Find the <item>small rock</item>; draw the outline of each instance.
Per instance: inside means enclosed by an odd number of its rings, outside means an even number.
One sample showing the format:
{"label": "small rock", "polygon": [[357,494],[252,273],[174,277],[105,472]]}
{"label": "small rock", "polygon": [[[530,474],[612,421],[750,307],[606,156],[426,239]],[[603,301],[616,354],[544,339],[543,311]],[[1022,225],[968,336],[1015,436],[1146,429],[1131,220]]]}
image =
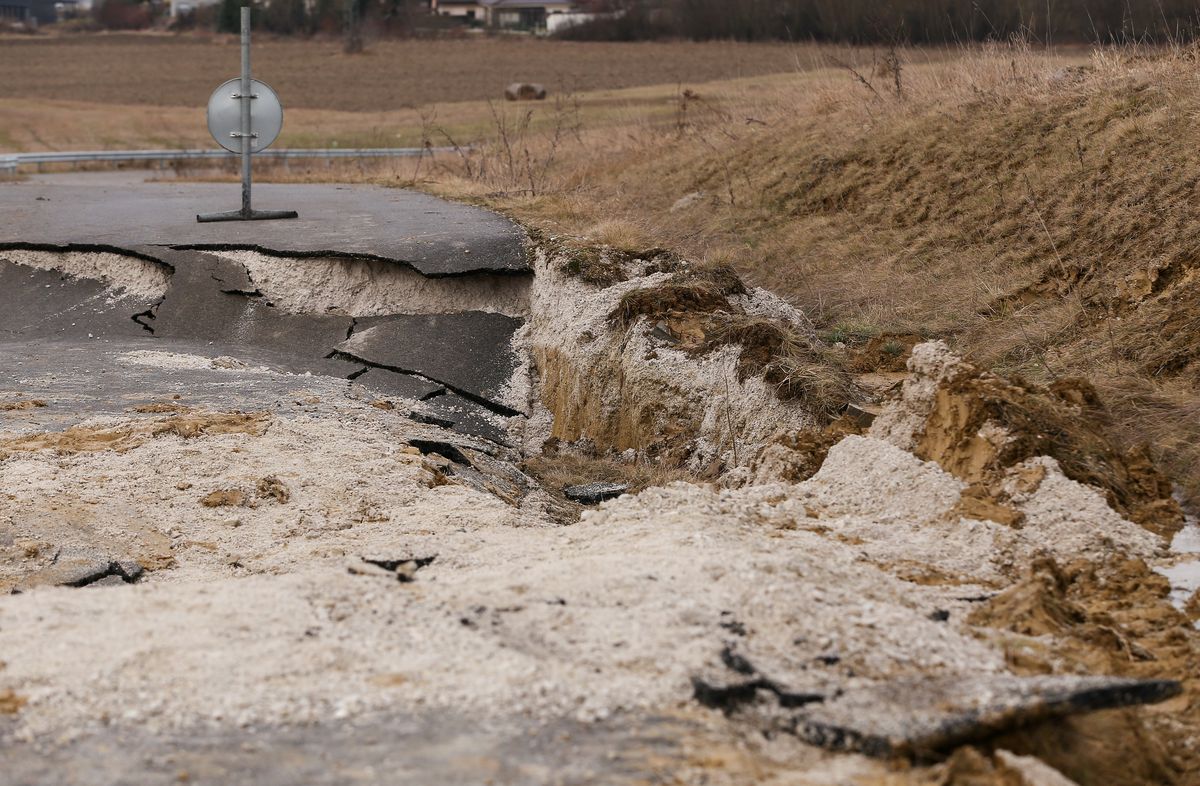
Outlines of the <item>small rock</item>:
{"label": "small rock", "polygon": [[113,574],[88,583],[83,587],[87,588],[124,585],[127,582],[119,575]]}
{"label": "small rock", "polygon": [[353,575],[372,576],[382,578],[395,578],[394,572],[386,569],[376,564],[361,561],[359,562],[352,562],[347,565],[348,572]]}
{"label": "small rock", "polygon": [[628,484],[618,483],[608,483],[598,482],[564,487],[563,492],[568,499],[584,504],[597,504],[603,501],[618,497],[629,490]]}
{"label": "small rock", "polygon": [[679,344],[679,339],[671,330],[666,321],[660,320],[649,333],[651,337],[664,342],[672,344]]}
{"label": "small rock", "polygon": [[238,507],[246,505],[247,499],[246,493],[238,489],[225,489],[213,491],[201,499],[201,504],[207,507],[221,507],[225,506]]}
{"label": "small rock", "polygon": [[136,581],[141,577],[144,572],[142,565],[133,560],[118,560],[114,564],[119,575],[124,580],[131,583]]}
{"label": "small rock", "polygon": [[702,191],[696,191],[685,195],[676,201],[670,208],[670,212],[677,212],[688,208],[704,199],[706,194]]}
{"label": "small rock", "polygon": [[113,563],[107,558],[84,559],[69,561],[62,561],[53,568],[58,568],[57,574],[50,583],[66,586],[82,587],[100,580],[110,573]]}
{"label": "small rock", "polygon": [[[402,583],[409,583],[414,581],[418,570],[434,562],[437,555],[432,555],[427,557],[410,557],[400,558],[378,557],[361,557],[362,563],[368,566],[373,566],[374,571],[364,570],[362,575],[380,575],[379,570],[382,574],[395,578]],[[352,568],[351,573],[357,572]]]}
{"label": "small rock", "polygon": [[265,498],[269,497],[274,499],[280,504],[285,504],[289,502],[290,498],[290,491],[286,485],[276,476],[273,475],[262,478],[257,484],[257,491],[259,496]]}
{"label": "small rock", "polygon": [[865,429],[870,427],[881,410],[879,406],[874,405],[858,404],[851,403],[847,405],[846,414],[859,426]]}
{"label": "small rock", "polygon": [[398,580],[404,583],[411,582],[415,580],[416,573],[419,567],[416,561],[408,560],[398,565],[394,570]]}

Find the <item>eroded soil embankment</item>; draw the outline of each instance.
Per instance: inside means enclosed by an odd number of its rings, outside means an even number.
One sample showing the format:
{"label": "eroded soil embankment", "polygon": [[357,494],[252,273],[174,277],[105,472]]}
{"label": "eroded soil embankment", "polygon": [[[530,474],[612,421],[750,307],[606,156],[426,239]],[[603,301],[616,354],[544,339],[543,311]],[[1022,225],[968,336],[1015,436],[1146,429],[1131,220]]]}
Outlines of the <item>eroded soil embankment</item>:
{"label": "eroded soil embankment", "polygon": [[[783,399],[763,373],[747,373],[741,345],[728,341],[708,346],[697,316],[696,299],[686,296],[673,303],[671,295],[711,289],[710,309],[752,320],[785,324],[804,338],[816,340],[805,317],[763,290],[747,290],[738,282],[725,292],[703,272],[653,251],[642,256],[614,253],[604,279],[581,274],[569,253],[552,243],[536,249],[528,326],[518,334],[518,345],[532,360],[531,418],[523,446],[534,454],[560,443],[577,444],[587,451],[622,454],[635,461],[689,468],[712,476],[747,463],[771,435],[782,429],[816,427],[823,416],[811,402]],[[623,315],[623,309],[634,300],[653,305],[629,323]]]}
{"label": "eroded soil embankment", "polygon": [[[525,446],[610,452],[632,461],[724,470],[723,484],[674,483],[613,500],[564,528],[548,495],[514,468],[518,454],[413,417],[422,401],[372,393],[354,380],[291,375],[243,362],[141,351],[120,353],[114,367],[195,373],[194,379],[152,372],[130,411],[65,432],[10,436],[0,443],[0,537],[13,581],[77,555],[81,536],[110,564],[133,556],[145,574],[106,573],[86,587],[40,586],[0,601],[0,689],[3,745],[49,744],[136,728],[155,735],[253,735],[269,751],[278,729],[314,722],[368,723],[382,710],[417,719],[469,715],[508,733],[568,718],[579,723],[667,714],[705,726],[703,751],[682,733],[663,773],[643,762],[611,779],[667,776],[758,784],[773,777],[798,783],[1019,784],[1020,754],[1034,754],[1081,784],[1186,783],[1195,773],[1197,635],[1149,569],[1161,557],[1162,537],[1115,510],[1107,490],[1073,479],[1068,454],[1044,448],[983,454],[982,481],[916,444],[938,414],[938,393],[961,362],[936,343],[916,350],[902,394],[884,405],[876,434],[827,440],[806,476],[774,481],[763,455],[805,452],[797,433],[826,434],[816,392],[832,388],[770,375],[824,358],[801,317],[776,300],[673,263],[624,257],[602,285],[577,276],[568,261],[542,256],[519,346],[532,359],[509,388],[539,402],[523,432]],[[250,416],[197,411],[191,399],[209,383],[245,391]],[[1018,426],[987,410],[937,445],[989,434],[1002,446]],[[80,407],[49,381],[38,392],[42,407],[10,410],[4,423]],[[935,763],[896,769],[878,760],[832,752],[847,749]],[[1160,700],[1163,710],[1097,708]],[[735,323],[746,343],[720,341]],[[665,290],[675,298],[661,311],[654,298]]]}

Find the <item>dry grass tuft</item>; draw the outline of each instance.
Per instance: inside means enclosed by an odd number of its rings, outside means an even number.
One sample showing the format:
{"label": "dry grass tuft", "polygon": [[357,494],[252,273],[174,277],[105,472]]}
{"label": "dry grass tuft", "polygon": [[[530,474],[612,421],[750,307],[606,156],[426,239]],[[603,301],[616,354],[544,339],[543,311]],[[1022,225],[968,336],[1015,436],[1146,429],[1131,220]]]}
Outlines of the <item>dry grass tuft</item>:
{"label": "dry grass tuft", "polygon": [[832,420],[845,410],[846,404],[861,397],[844,365],[841,357],[816,344],[791,326],[778,320],[756,317],[739,316],[726,319],[716,319],[707,334],[709,348],[733,343],[742,346],[738,369],[740,379],[761,374],[767,382],[774,386],[781,399],[802,401],[825,420]]}
{"label": "dry grass tuft", "polygon": [[588,283],[605,287],[627,280],[628,276],[620,258],[613,259],[616,254],[607,253],[602,249],[590,247],[572,249],[564,253],[563,271]]}
{"label": "dry grass tuft", "polygon": [[689,269],[676,273],[667,281],[651,286],[635,289],[626,293],[607,318],[614,324],[626,329],[641,316],[656,320],[671,314],[705,314],[717,312],[733,313],[737,310],[728,300],[728,296],[745,294],[747,290],[737,274],[727,267]]}

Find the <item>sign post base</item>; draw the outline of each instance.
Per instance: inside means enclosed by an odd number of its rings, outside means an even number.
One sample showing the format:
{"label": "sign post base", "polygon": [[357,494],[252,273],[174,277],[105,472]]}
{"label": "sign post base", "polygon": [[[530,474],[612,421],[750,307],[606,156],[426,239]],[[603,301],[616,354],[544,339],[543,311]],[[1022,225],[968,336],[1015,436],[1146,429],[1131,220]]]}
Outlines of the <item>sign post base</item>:
{"label": "sign post base", "polygon": [[293,219],[298,218],[298,212],[289,210],[277,211],[249,210],[251,211],[236,210],[230,211],[197,215],[196,220],[201,223],[231,221],[241,221],[287,219]]}

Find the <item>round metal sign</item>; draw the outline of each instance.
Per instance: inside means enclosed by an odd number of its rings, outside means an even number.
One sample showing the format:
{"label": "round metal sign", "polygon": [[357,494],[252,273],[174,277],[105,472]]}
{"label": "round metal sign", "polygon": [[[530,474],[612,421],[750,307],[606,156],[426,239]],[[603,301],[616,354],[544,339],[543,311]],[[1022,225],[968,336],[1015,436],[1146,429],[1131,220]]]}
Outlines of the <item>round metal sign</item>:
{"label": "round metal sign", "polygon": [[[241,80],[236,77],[220,85],[210,97],[207,108],[207,121],[209,131],[218,144],[227,150],[236,153],[241,153],[241,140],[239,136],[241,125],[241,101],[239,97]],[[251,139],[251,152],[263,151],[274,142],[281,130],[283,121],[283,110],[277,94],[266,84],[256,79],[251,79],[251,91],[255,98],[251,99],[251,128],[254,135]]]}

